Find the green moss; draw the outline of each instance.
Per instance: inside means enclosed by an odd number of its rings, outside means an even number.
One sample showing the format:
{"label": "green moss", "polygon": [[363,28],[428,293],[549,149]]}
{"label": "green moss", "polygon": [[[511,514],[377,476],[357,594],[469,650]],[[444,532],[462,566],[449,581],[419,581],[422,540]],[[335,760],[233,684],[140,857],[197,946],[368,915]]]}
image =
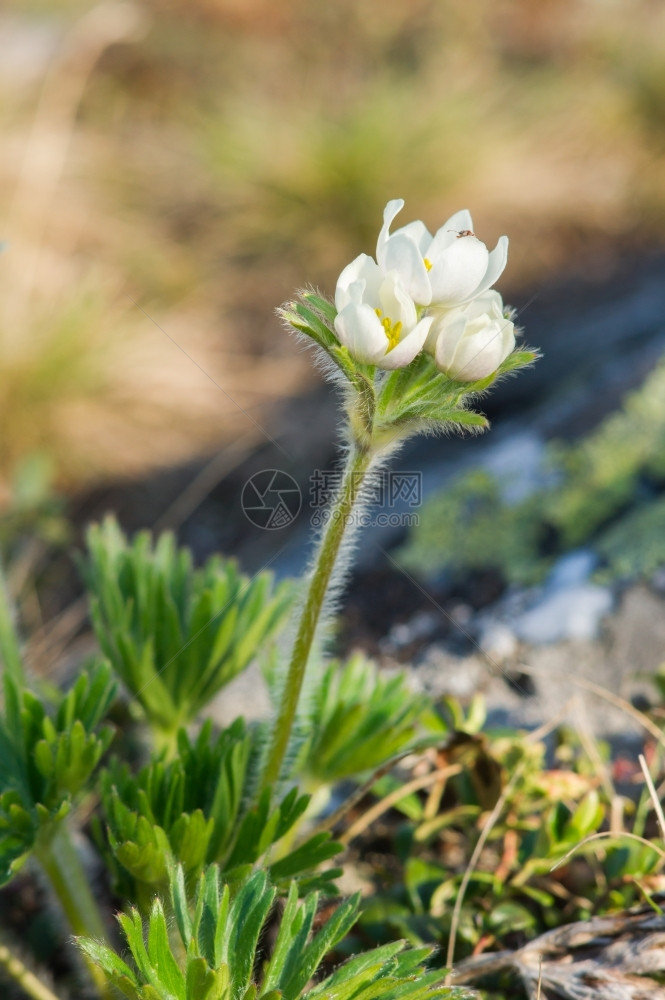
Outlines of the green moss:
{"label": "green moss", "polygon": [[446,491],[433,498],[423,507],[418,528],[412,533],[408,543],[400,552],[400,561],[408,567],[426,574],[433,574],[444,568],[456,573],[466,570],[491,567],[500,570],[508,579],[530,584],[541,578],[549,563],[539,552],[539,537],[542,531],[537,505],[530,501],[511,507],[502,502],[498,482],[484,470],[475,470],[459,480]]}
{"label": "green moss", "polygon": [[607,562],[606,577],[635,577],[648,574],[665,562],[665,500],[624,513],[633,503],[640,485],[646,480],[656,487],[665,484],[665,362],[660,363],[640,389],[627,395],[619,412],[608,417],[597,429],[574,445],[551,444],[544,463],[552,484],[518,504],[509,506],[501,498],[501,484],[486,471],[474,470],[424,504],[419,522],[400,555],[404,565],[430,575],[445,569],[455,573],[481,568],[496,567],[510,583],[529,584],[541,579],[554,557],[580,545],[592,543]]}
{"label": "green moss", "polygon": [[665,497],[649,503],[639,506],[606,531],[598,540],[597,547],[606,565],[600,575],[604,578],[633,578],[650,575],[665,564]]}

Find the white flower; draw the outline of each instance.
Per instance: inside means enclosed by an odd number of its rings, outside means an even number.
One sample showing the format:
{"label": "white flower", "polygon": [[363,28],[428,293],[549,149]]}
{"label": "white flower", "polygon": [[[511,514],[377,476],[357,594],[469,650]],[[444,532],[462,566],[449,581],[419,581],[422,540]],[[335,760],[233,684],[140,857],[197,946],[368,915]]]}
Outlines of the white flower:
{"label": "white flower", "polygon": [[502,235],[492,253],[474,234],[471,216],[465,209],[450,217],[433,238],[422,221],[412,222],[390,234],[390,225],[405,203],[401,198],[389,202],[384,211],[384,223],[377,242],[377,260],[385,274],[396,272],[405,288],[418,305],[425,306],[430,304],[450,307],[462,304],[483,293],[499,278],[507,264],[508,238]]}
{"label": "white flower", "polygon": [[394,369],[408,365],[422,349],[433,320],[431,316],[419,320],[415,303],[402,286],[396,274],[392,273],[386,275],[372,258],[362,253],[343,270],[338,280],[335,298],[336,309],[335,330],[340,341],[357,361],[378,366],[384,369]]}
{"label": "white flower", "polygon": [[494,290],[485,292],[466,305],[441,312],[436,317],[424,348],[433,354],[438,368],[456,380],[470,382],[485,378],[493,373],[513,350],[515,346],[514,324],[506,314],[500,294]]}

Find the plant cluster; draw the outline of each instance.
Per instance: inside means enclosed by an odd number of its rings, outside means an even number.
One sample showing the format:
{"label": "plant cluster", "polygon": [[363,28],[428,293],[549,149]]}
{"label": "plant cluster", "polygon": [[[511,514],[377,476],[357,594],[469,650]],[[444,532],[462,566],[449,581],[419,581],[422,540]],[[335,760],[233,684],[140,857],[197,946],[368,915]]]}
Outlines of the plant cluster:
{"label": "plant cluster", "polygon": [[102,663],[81,675],[72,689],[52,707],[46,705],[6,670],[4,677],[4,713],[0,723],[0,780],[3,788],[0,797],[0,884],[6,884],[18,871],[33,849],[47,846],[72,808],[73,800],[88,784],[103,755],[111,743],[112,729],[101,725],[116,691],[108,664]]}
{"label": "plant cluster", "polygon": [[[432,237],[419,221],[389,233],[400,201],[386,207],[375,260],[361,254],[340,276],[335,304],[307,291],[282,311],[289,323],[311,341],[343,389],[348,464],[297,607],[292,584],[275,585],[269,574],[242,577],[234,562],[215,558],[199,569],[168,533],[154,542],[146,532],[129,541],[112,520],[90,530],[82,566],[95,634],[106,659],[87,666],[68,694],[55,694],[35,681],[31,688],[4,588],[0,588],[0,653],[5,669],[5,705],[0,727],[0,864],[5,883],[32,857],[58,897],[100,999],[158,1000],[463,1000],[465,989],[448,984],[442,956],[431,948],[447,942],[451,961],[458,935],[465,951],[501,943],[518,931],[526,935],[585,910],[580,881],[551,878],[550,866],[606,821],[608,811],[594,777],[576,763],[557,779],[543,769],[543,744],[520,734],[483,734],[483,709],[477,699],[466,713],[452,700],[437,711],[427,698],[411,691],[403,675],[385,677],[365,658],[326,662],[320,637],[353,516],[374,469],[411,434],[486,425],[473,406],[499,375],[532,362],[534,353],[515,350],[515,325],[491,286],[506,264],[506,238],[490,253],[472,232],[469,213],[457,213]],[[255,660],[262,661],[276,710],[270,720],[249,725],[240,718],[217,732],[204,714],[219,690]],[[336,861],[344,848],[377,858],[375,821],[392,811],[387,836],[401,871],[397,880],[384,879],[363,906],[358,895],[337,902]],[[628,862],[619,845],[608,846],[601,864],[607,893],[588,910],[629,900],[626,875],[645,880],[665,854],[644,840]],[[121,955],[72,838],[84,807],[90,833],[110,876],[123,943]],[[35,1000],[54,1000],[50,989],[21,973],[14,959],[4,966]],[[130,705],[124,716],[148,738],[111,729],[118,697]],[[288,660],[276,640],[290,609],[296,621]],[[331,795],[346,783],[348,798],[330,812]],[[500,825],[482,822],[501,806]]]}
{"label": "plant cluster", "polygon": [[[452,703],[459,725],[431,762],[432,777],[443,767],[452,773],[423,795],[412,795],[396,804],[404,818],[363,834],[356,847],[360,869],[372,857],[374,892],[369,898],[353,935],[377,945],[398,936],[417,944],[448,946],[454,909],[465,879],[469,878],[457,918],[456,959],[491,948],[506,948],[573,921],[631,906],[660,891],[663,856],[649,820],[650,802],[646,789],[635,802],[623,800],[626,816],[616,828],[617,795],[601,785],[597,763],[589,760],[573,732],[561,731],[553,763],[546,764],[544,745],[517,731],[487,730],[482,724],[482,707],[476,702],[472,721]],[[482,820],[503,795],[501,811],[480,851],[475,853],[483,830]],[[604,767],[609,770],[608,747],[598,747]],[[384,783],[380,792],[390,794],[396,783]]]}
{"label": "plant cluster", "polygon": [[[193,914],[182,868],[175,872],[171,882],[171,906],[180,942],[173,942],[162,902],[157,898],[151,908],[145,935],[141,914],[134,909],[118,918],[136,968],[132,969],[110,949],[94,941],[82,941],[83,951],[103,968],[111,982],[130,1000],[156,1000],[167,997],[177,1000],[306,1000],[348,1000],[360,996],[380,996],[390,1000],[443,1000],[452,996],[451,991],[441,986],[439,971],[422,973],[421,966],[431,949],[404,949],[404,942],[373,949],[349,960],[313,987],[309,985],[327,954],[343,940],[357,918],[359,896],[351,897],[314,933],[318,896],[313,892],[299,905],[296,885],[291,886],[279,922],[272,954],[256,976],[260,941],[268,924],[276,893],[264,872],[254,872],[234,895],[213,866],[202,875],[195,892]],[[455,995],[462,1000],[464,992],[456,989]]]}

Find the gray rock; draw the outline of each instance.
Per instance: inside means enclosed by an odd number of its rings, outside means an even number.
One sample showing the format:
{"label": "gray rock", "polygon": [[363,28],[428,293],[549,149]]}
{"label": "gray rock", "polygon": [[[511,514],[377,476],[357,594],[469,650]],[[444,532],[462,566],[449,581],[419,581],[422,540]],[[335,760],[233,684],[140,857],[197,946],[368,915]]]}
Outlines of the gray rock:
{"label": "gray rock", "polygon": [[496,478],[500,486],[502,498],[506,503],[515,504],[524,500],[544,484],[544,470],[545,443],[541,436],[531,431],[519,431],[495,442],[489,447],[479,463]]}
{"label": "gray rock", "polygon": [[590,584],[579,585],[545,592],[542,599],[533,607],[515,619],[512,626],[518,638],[532,645],[541,645],[569,639],[594,639],[598,634],[601,621],[612,610],[613,598],[611,591],[607,588]]}
{"label": "gray rock", "polygon": [[439,624],[439,614],[432,611],[420,611],[405,623],[399,623],[391,627],[387,637],[381,643],[381,648],[388,652],[392,650],[402,648],[419,639],[426,639],[435,631]]}
{"label": "gray rock", "polygon": [[591,549],[578,549],[563,556],[557,561],[551,571],[546,584],[546,589],[550,591],[559,590],[586,583],[597,566],[598,557]]}
{"label": "gray rock", "polygon": [[480,656],[476,656],[460,658],[452,654],[445,648],[437,644],[433,644],[419,661],[413,672],[413,679],[417,688],[436,698],[446,694],[465,701],[470,699],[482,686],[488,675],[487,667]]}

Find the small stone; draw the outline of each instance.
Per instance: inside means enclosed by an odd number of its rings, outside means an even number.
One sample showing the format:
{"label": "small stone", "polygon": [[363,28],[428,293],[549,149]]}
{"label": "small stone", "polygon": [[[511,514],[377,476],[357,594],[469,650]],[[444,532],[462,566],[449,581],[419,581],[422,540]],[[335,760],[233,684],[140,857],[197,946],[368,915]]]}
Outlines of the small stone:
{"label": "small stone", "polygon": [[412,636],[411,629],[409,623],[399,623],[392,626],[387,637],[388,645],[394,648],[400,648],[409,644]]}
{"label": "small stone", "polygon": [[408,622],[393,625],[385,639],[381,643],[381,647],[387,651],[404,648],[413,642],[425,639],[432,635],[440,625],[440,614],[428,611],[417,612]]}
{"label": "small stone", "polygon": [[450,617],[455,624],[464,625],[468,624],[472,618],[474,613],[472,608],[469,604],[461,603],[453,607],[450,612]]}
{"label": "small stone", "polygon": [[471,698],[480,688],[487,675],[487,668],[479,656],[457,657],[441,646],[432,645],[413,671],[419,687],[434,697],[449,695],[461,699]]}
{"label": "small stone", "polygon": [[490,661],[495,661],[501,664],[513,659],[517,654],[518,642],[516,635],[509,626],[500,622],[490,621],[482,629],[479,636],[479,646]]}

